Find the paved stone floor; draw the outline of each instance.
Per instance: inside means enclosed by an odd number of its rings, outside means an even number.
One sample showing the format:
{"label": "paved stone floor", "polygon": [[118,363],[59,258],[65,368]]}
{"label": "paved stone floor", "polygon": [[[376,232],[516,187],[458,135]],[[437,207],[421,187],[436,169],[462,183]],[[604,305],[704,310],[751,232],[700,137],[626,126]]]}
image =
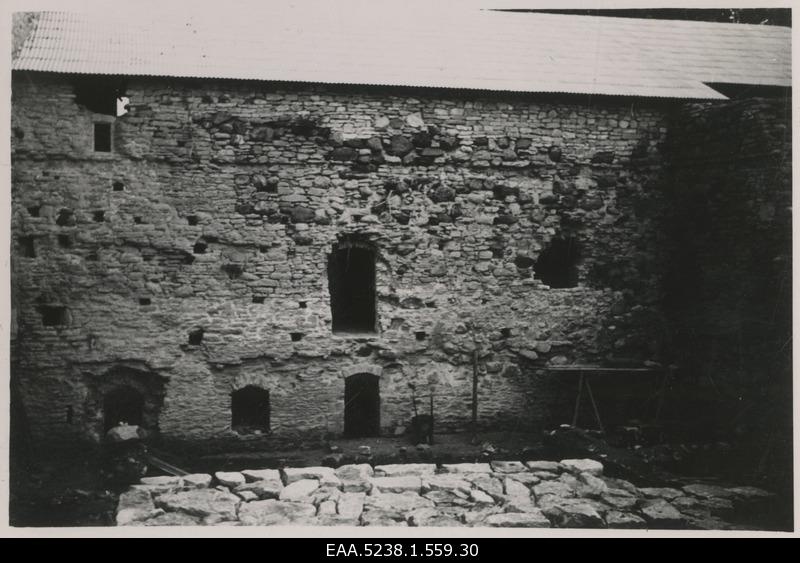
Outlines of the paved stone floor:
{"label": "paved stone floor", "polygon": [[676,488],[639,488],[627,481],[603,476],[603,464],[591,459],[578,460],[444,464],[345,465],[338,468],[320,467],[250,470],[187,475],[144,478],[120,496],[116,517],[117,525],[154,526],[210,525],[427,526],[475,526],[480,527],[575,528],[739,529],[737,515],[770,501],[771,493],[752,487],[727,487],[697,484]]}

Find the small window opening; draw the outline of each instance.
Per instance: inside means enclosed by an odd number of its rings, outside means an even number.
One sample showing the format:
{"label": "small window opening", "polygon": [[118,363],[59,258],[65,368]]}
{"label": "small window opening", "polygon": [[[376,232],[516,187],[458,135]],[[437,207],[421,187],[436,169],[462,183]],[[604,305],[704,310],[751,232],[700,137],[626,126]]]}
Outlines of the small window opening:
{"label": "small window opening", "polygon": [[41,206],[37,205],[38,206],[32,206],[27,208],[28,212],[31,217],[39,217],[40,215],[40,210]]}
{"label": "small window opening", "polygon": [[194,244],[193,250],[194,254],[205,254],[208,247],[207,243],[206,243],[202,241],[199,241]]}
{"label": "small window opening", "polygon": [[76,222],[75,220],[74,213],[72,210],[64,208],[60,210],[57,218],[56,219],[56,224],[59,226],[74,226]]}
{"label": "small window opening", "polygon": [[415,337],[417,341],[424,341],[427,337],[427,333],[424,331],[419,331],[415,332]]}
{"label": "small window opening", "polygon": [[197,328],[197,329],[190,331],[188,337],[188,341],[190,345],[197,346],[201,344],[203,339],[204,333],[204,328]]}
{"label": "small window opening", "polygon": [[343,241],[336,245],[328,260],[328,276],[332,314],[332,328],[334,332],[375,332],[377,323],[376,314],[376,305],[375,252],[369,243],[350,239]]}
{"label": "small window opening", "polygon": [[270,423],[270,408],[269,391],[250,385],[231,393],[232,429],[240,433],[253,433],[257,431],[269,431]]}
{"label": "small window opening", "polygon": [[146,297],[141,297],[143,298],[139,298],[138,302],[140,306],[147,306],[151,305],[151,299]]}
{"label": "small window opening", "polygon": [[107,431],[114,427],[123,423],[129,425],[136,425],[141,426],[143,422],[144,399],[141,393],[130,387],[126,386],[122,386],[114,389],[105,394],[103,402],[104,424],[104,430]]}
{"label": "small window opening", "polygon": [[111,123],[94,123],[94,152],[111,152]]}
{"label": "small window opening", "polygon": [[379,378],[372,374],[365,373],[351,376],[345,379],[344,435],[350,438],[375,437],[380,435],[380,407]]}
{"label": "small window opening", "polygon": [[552,288],[564,288],[575,287],[578,281],[577,270],[577,265],[579,257],[579,251],[577,243],[571,236],[570,238],[556,238],[552,240],[549,246],[542,251],[534,267],[535,273],[534,277]]}
{"label": "small window opening", "polygon": [[63,248],[71,248],[73,244],[72,237],[66,234],[61,234],[57,236],[59,245]]}
{"label": "small window opening", "polygon": [[293,332],[289,334],[293,342],[297,342],[303,339],[304,335],[303,333],[297,332]]}
{"label": "small window opening", "polygon": [[500,332],[501,332],[501,336],[504,338],[509,338],[511,335],[511,329],[509,328],[502,328]]}
{"label": "small window opening", "polygon": [[183,263],[189,265],[193,264],[194,260],[195,262],[195,257],[191,254],[187,253],[183,255]]}
{"label": "small window opening", "polygon": [[58,306],[43,305],[38,308],[42,317],[43,326],[62,326],[67,324],[67,312],[66,307]]}
{"label": "small window opening", "polygon": [[19,241],[22,252],[25,257],[36,258],[36,252],[34,238],[33,236],[24,236],[20,237]]}
{"label": "small window opening", "polygon": [[104,211],[100,210],[101,211],[97,211],[93,212],[93,220],[96,222],[104,222],[105,218]]}
{"label": "small window opening", "polygon": [[306,309],[307,307],[307,302],[305,301],[299,301],[299,308],[302,309]]}
{"label": "small window opening", "polygon": [[124,189],[124,183],[120,181],[114,181],[112,184],[113,191],[123,191]]}
{"label": "small window opening", "polygon": [[142,224],[143,221],[141,216],[134,216],[134,218],[133,219],[135,224]]}
{"label": "small window opening", "polygon": [[243,265],[233,263],[229,263],[222,266],[222,270],[225,271],[229,278],[230,279],[236,279],[240,277],[244,271]]}
{"label": "small window opening", "polygon": [[188,216],[187,217],[187,221],[190,226],[194,226],[198,225],[199,220],[198,216],[194,215],[190,215]]}
{"label": "small window opening", "polygon": [[265,296],[255,295],[252,298],[252,302],[255,304],[263,304],[265,300]]}

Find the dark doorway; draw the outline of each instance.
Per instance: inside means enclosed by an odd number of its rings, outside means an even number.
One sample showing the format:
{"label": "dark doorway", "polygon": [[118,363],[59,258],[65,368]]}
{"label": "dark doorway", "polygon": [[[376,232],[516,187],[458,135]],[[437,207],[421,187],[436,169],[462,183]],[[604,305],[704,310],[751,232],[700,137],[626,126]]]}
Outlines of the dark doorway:
{"label": "dark doorway", "polygon": [[375,437],[380,435],[380,402],[378,377],[371,374],[356,374],[345,379],[345,387],[344,434],[350,438],[366,437]]}
{"label": "dark doorway", "polygon": [[104,397],[103,407],[104,419],[104,431],[107,431],[123,422],[129,425],[137,425],[141,426],[143,422],[144,398],[139,392],[132,388],[127,386],[117,387],[107,392]]}
{"label": "dark doorway", "polygon": [[332,331],[337,332],[374,332],[376,328],[375,252],[369,244],[361,241],[345,240],[336,245],[328,260],[328,275],[332,315]]}
{"label": "dark doorway", "polygon": [[232,428],[238,432],[268,431],[270,424],[270,412],[269,391],[250,385],[231,393]]}
{"label": "dark doorway", "polygon": [[578,281],[577,266],[579,255],[577,242],[570,236],[569,238],[556,238],[552,240],[549,246],[542,251],[534,267],[535,273],[534,277],[552,288],[564,288],[575,287]]}

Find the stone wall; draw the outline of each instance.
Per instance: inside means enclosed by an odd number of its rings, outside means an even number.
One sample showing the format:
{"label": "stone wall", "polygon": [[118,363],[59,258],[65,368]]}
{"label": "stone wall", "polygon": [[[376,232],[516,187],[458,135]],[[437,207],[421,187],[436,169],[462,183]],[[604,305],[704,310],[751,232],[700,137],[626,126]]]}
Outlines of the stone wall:
{"label": "stone wall", "polygon": [[[381,425],[386,433],[406,424],[413,413],[410,382],[419,397],[434,393],[437,431],[465,429],[470,421],[473,351],[477,347],[479,422],[483,428],[529,428],[568,420],[575,381],[546,369],[557,364],[662,360],[665,325],[659,309],[665,203],[661,182],[661,152],[670,106],[642,100],[502,95],[469,92],[278,85],[254,82],[128,79],[129,113],[117,118],[94,114],[77,104],[70,77],[32,73],[13,76],[13,289],[17,319],[13,371],[23,393],[30,426],[39,438],[98,436],[101,380],[140,373],[163,435],[189,439],[236,438],[230,427],[230,392],[253,384],[270,390],[272,432],[274,436],[339,434],[342,430],[344,377],[366,371],[380,377]],[[377,248],[377,333],[332,334],[326,263],[334,244],[345,234],[358,234]],[[537,278],[536,260],[558,237],[578,242],[577,286],[552,289]],[[112,122],[113,151],[93,152],[93,122]]]}
{"label": "stone wall", "polygon": [[673,332],[676,359],[698,383],[713,390],[717,400],[736,405],[733,414],[718,419],[722,425],[757,430],[755,441],[773,440],[777,432],[787,438],[791,453],[792,318],[791,161],[791,96],[784,98],[760,98],[687,105],[673,118],[668,145],[670,198],[674,203],[673,228],[669,233],[676,243],[669,263],[675,265],[666,281],[667,307]]}

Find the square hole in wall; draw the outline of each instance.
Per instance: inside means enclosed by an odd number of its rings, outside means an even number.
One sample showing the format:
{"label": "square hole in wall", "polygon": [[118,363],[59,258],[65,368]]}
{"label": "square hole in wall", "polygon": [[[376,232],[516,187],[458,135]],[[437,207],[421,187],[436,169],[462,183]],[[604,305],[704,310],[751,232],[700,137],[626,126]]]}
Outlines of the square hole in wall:
{"label": "square hole in wall", "polygon": [[133,219],[135,224],[142,224],[143,222],[143,220],[141,216],[134,216],[134,218]]}
{"label": "square hole in wall", "polygon": [[111,152],[111,123],[94,123],[94,152]]}
{"label": "square hole in wall", "polygon": [[252,302],[255,304],[263,304],[265,301],[265,296],[260,296],[254,295],[252,298]]}
{"label": "square hole in wall", "polygon": [[124,183],[120,181],[114,181],[112,184],[113,191],[124,191]]}
{"label": "square hole in wall", "polygon": [[105,220],[105,212],[101,210],[99,210],[93,212],[93,220],[96,222],[104,222]]}
{"label": "square hole in wall", "polygon": [[146,306],[151,305],[151,299],[146,297],[138,298],[138,302],[140,306]]}
{"label": "square hole in wall", "polygon": [[304,334],[299,332],[294,332],[290,333],[290,335],[292,342],[297,342],[301,340],[304,336]]}
{"label": "square hole in wall", "polygon": [[305,301],[299,301],[299,308],[302,309],[306,309],[307,307],[307,302]]}
{"label": "square hole in wall", "polygon": [[63,248],[71,248],[73,244],[72,237],[66,234],[59,234],[57,238],[59,246]]}
{"label": "square hole in wall", "polygon": [[201,344],[203,339],[204,333],[204,328],[197,328],[197,329],[190,331],[188,335],[188,341],[190,345],[196,346]]}
{"label": "square hole in wall", "polygon": [[42,318],[42,322],[44,326],[61,326],[66,325],[68,316],[66,307],[62,306],[42,305],[38,307]]}
{"label": "square hole in wall", "polygon": [[187,221],[190,226],[194,226],[198,225],[199,220],[198,216],[194,215],[190,215],[186,217]]}
{"label": "square hole in wall", "polygon": [[203,241],[199,241],[194,244],[193,249],[194,254],[205,254],[208,247],[207,243]]}
{"label": "square hole in wall", "polygon": [[427,333],[424,331],[417,331],[414,333],[417,341],[424,341],[427,337]]}
{"label": "square hole in wall", "polygon": [[19,243],[23,256],[28,257],[35,258],[36,254],[34,238],[33,236],[23,236],[19,238]]}
{"label": "square hole in wall", "polygon": [[36,206],[32,206],[27,208],[28,214],[32,217],[39,217],[40,215],[40,207],[42,206],[37,205]]}

